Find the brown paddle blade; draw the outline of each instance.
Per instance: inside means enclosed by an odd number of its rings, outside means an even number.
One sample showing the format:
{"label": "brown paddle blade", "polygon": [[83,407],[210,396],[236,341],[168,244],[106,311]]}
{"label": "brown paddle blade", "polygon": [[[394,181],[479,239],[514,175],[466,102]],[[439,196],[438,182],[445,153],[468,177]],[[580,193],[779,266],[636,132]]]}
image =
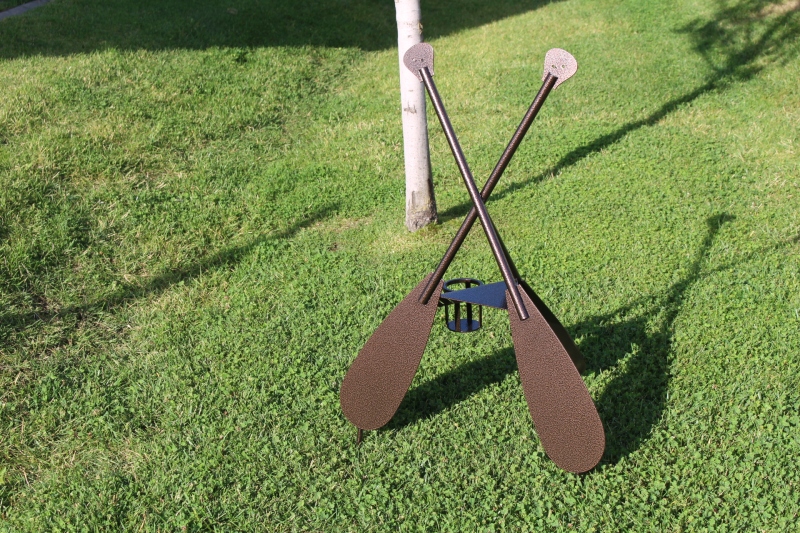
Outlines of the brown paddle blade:
{"label": "brown paddle blade", "polygon": [[510,293],[506,294],[514,347],[524,393],[537,433],[548,456],[562,469],[575,473],[586,472],[595,467],[602,457],[605,446],[604,429],[593,401],[581,377],[559,338],[527,293],[523,289],[522,296],[530,317],[522,322],[513,306]]}
{"label": "brown paddle blade", "polygon": [[583,373],[586,368],[586,361],[582,354],[567,331],[554,314],[549,309],[533,290],[527,282],[521,280],[520,285],[533,302],[536,307],[542,315],[558,338],[574,364],[579,373]]}
{"label": "brown paddle blade", "polygon": [[345,415],[357,428],[371,430],[381,427],[390,421],[401,403],[415,375],[428,341],[442,289],[442,281],[427,304],[417,302],[431,275],[428,275],[418,286],[397,305],[380,325],[361,350],[346,374],[340,390],[340,405]]}

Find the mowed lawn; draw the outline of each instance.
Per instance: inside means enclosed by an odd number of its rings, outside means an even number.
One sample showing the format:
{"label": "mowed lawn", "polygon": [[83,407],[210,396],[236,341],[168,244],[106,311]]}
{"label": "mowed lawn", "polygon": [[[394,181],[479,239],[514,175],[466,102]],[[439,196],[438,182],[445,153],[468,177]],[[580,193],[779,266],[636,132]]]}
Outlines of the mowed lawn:
{"label": "mowed lawn", "polygon": [[[436,265],[469,208],[469,200],[432,110],[428,113],[440,224],[410,235],[404,228],[404,184],[394,7],[390,1],[55,0],[44,7],[0,22],[0,530],[18,531],[793,531],[800,520],[800,82],[800,13],[795,2],[699,0],[422,1],[425,34],[436,50],[436,81],[473,172],[482,184],[539,87],[545,51],[556,46],[570,51],[580,63],[576,76],[554,91],[487,206],[522,273],[575,338],[589,365],[583,376],[606,428],[606,454],[597,469],[579,477],[561,471],[544,455],[523,398],[505,312],[486,310],[484,328],[467,336],[449,333],[438,316],[418,374],[394,421],[355,446],[355,429],[340,413],[338,391],[345,371],[381,320]],[[476,226],[446,277],[501,278],[484,237]]]}

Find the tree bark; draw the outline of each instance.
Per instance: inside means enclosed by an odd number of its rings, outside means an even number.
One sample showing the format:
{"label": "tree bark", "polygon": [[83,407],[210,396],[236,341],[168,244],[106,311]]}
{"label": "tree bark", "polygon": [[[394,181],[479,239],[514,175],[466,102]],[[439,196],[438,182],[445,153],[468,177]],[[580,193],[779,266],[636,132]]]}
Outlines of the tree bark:
{"label": "tree bark", "polygon": [[403,65],[403,56],[410,47],[422,41],[422,26],[420,20],[420,0],[395,0],[398,41],[400,84],[406,183],[406,228],[412,232],[437,221],[437,212],[432,179],[429,150],[426,114],[426,105],[424,85]]}

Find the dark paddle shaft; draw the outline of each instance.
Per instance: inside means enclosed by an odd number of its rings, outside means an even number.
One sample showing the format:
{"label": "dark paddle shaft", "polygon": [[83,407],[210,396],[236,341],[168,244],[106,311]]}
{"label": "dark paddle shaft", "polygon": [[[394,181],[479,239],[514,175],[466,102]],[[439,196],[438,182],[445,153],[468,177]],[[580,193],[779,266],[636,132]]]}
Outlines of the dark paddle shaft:
{"label": "dark paddle shaft", "polygon": [[[559,78],[548,72],[540,89],[506,148],[483,187],[480,194],[485,203],[488,199],[544,103]],[[457,233],[425,289],[420,297],[420,303],[426,304],[446,272],[478,217],[478,210],[473,206]],[[499,240],[508,261],[513,275],[519,282],[519,274],[501,239]]]}
{"label": "dark paddle shaft", "polygon": [[445,110],[429,69],[424,65],[419,71],[440,122],[474,206],[477,210],[483,228],[510,294],[515,308],[521,320],[526,320],[529,316],[510,266],[504,252],[494,226],[484,204],[457,138]]}

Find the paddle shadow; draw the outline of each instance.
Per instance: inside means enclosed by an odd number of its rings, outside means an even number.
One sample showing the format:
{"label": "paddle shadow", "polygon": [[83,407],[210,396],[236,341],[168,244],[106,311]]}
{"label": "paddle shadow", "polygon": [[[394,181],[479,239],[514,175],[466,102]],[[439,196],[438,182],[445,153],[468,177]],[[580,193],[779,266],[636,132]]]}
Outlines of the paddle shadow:
{"label": "paddle shadow", "polygon": [[491,385],[502,382],[506,377],[518,369],[513,348],[509,347],[497,351],[490,356],[468,362],[412,389],[408,392],[393,418],[385,428],[388,430],[399,429],[424,419],[430,418],[478,393]]}
{"label": "paddle shadow", "polygon": [[597,400],[596,405],[606,431],[606,449],[603,462],[613,464],[638,449],[662,417],[666,403],[669,379],[669,358],[672,353],[676,319],[683,308],[687,293],[703,275],[703,266],[715,239],[723,225],[733,220],[734,216],[723,213],[706,219],[707,232],[684,277],[662,292],[636,302],[607,315],[595,317],[576,326],[575,333],[584,339],[581,345],[588,363],[587,370],[597,373],[611,372],[613,377]]}
{"label": "paddle shadow", "polygon": [[[685,276],[662,292],[633,302],[608,314],[592,317],[569,328],[572,335],[582,340],[580,347],[587,361],[587,371],[592,373],[613,372],[613,377],[595,402],[606,431],[606,450],[603,462],[612,464],[639,448],[663,415],[669,378],[669,355],[672,349],[675,321],[682,308],[687,291],[701,278],[705,260],[721,227],[735,217],[722,213],[706,219],[707,232]],[[467,363],[418,386],[408,392],[397,413],[386,429],[398,429],[433,416],[474,395],[491,385],[500,382],[518,369],[512,347],[498,351],[487,357]]]}

